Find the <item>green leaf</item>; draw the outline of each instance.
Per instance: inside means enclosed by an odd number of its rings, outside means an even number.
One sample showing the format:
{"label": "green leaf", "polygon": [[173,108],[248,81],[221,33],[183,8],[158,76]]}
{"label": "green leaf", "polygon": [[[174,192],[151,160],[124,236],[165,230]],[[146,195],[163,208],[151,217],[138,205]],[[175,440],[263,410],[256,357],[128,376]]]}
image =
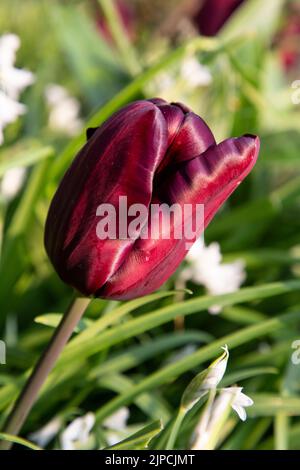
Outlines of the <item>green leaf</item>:
{"label": "green leaf", "polygon": [[250,394],[255,404],[247,410],[249,416],[253,417],[262,416],[274,416],[279,413],[284,413],[288,415],[295,416],[300,416],[300,397],[289,397],[270,394],[264,393]]}
{"label": "green leaf", "polygon": [[255,368],[251,368],[242,370],[226,374],[226,375],[222,380],[220,384],[220,387],[225,387],[239,383],[239,382],[252,377],[256,377],[260,375],[271,374],[278,374],[279,370],[273,367],[259,367]]}
{"label": "green leaf", "polygon": [[[146,415],[153,419],[160,419],[164,422],[169,420],[170,414],[169,408],[165,402],[161,399],[157,393],[148,393],[146,392],[141,395],[135,398],[134,401],[135,405],[139,407]],[[131,379],[123,375],[119,374],[111,374],[103,377],[98,381],[101,388],[106,388],[115,392],[121,393],[126,390],[130,390],[135,384]]]}
{"label": "green leaf", "polygon": [[0,439],[21,445],[32,450],[43,450],[43,449],[31,442],[23,438],[9,434],[0,432]]}
{"label": "green leaf", "polygon": [[256,34],[264,39],[269,41],[272,40],[274,32],[278,24],[284,3],[284,0],[260,1],[262,0],[247,0],[236,11],[222,29],[220,35],[222,38],[231,39],[241,34],[250,33]]}
{"label": "green leaf", "polygon": [[114,309],[97,320],[88,328],[76,338],[67,345],[65,351],[68,351],[78,347],[82,344],[85,344],[91,340],[95,338],[95,336],[104,330],[109,326],[113,325],[126,315],[131,312],[142,306],[147,304],[176,294],[179,291],[161,291],[144,297],[135,299],[124,303]]}
{"label": "green leaf", "polygon": [[181,407],[187,411],[193,407],[209,390],[216,388],[224,373],[226,369],[229,355],[228,349],[226,345],[223,352],[208,368],[196,375],[188,385],[184,391],[181,400]]}
{"label": "green leaf", "polygon": [[85,12],[71,5],[60,5],[56,2],[55,4],[48,5],[49,16],[53,22],[53,30],[66,57],[74,75],[80,84],[86,98],[93,107],[97,104],[101,104],[120,90],[127,80],[125,72],[112,49],[108,45],[101,37],[91,19],[87,16]]}
{"label": "green leaf", "polygon": [[299,157],[300,137],[299,132],[291,130],[291,131],[276,132],[263,135],[261,137],[260,164],[263,165],[277,165],[281,168],[288,165],[299,166]]}
{"label": "green leaf", "polygon": [[12,168],[19,167],[26,167],[34,164],[42,160],[47,159],[52,156],[54,151],[52,147],[43,147],[35,149],[32,145],[28,148],[28,142],[26,146],[27,147],[23,148],[18,144],[15,149],[13,146],[9,151],[1,152],[0,155],[0,178],[4,175],[6,171]]}
{"label": "green leaf", "polygon": [[220,313],[220,317],[221,317],[229,321],[243,325],[243,324],[247,325],[248,324],[254,324],[260,321],[267,319],[267,316],[253,309],[247,308],[243,306],[226,306]]}
{"label": "green leaf", "polygon": [[215,341],[209,345],[203,347],[191,355],[180,360],[176,363],[162,368],[158,371],[152,374],[133,387],[128,391],[113,399],[97,411],[96,415],[99,422],[120,407],[128,403],[139,394],[162,385],[162,384],[173,380],[181,374],[192,369],[205,361],[210,359],[216,355],[222,345],[227,344],[230,350],[249,341],[274,332],[286,327],[290,322],[299,321],[300,313],[292,313],[283,315],[240,330],[235,333],[230,334]]}
{"label": "green leaf", "polygon": [[[80,334],[66,347],[56,367],[64,367],[68,363],[79,358],[87,357],[115,344],[119,343],[129,338],[170,321],[180,315],[189,315],[198,313],[214,305],[226,306],[232,304],[271,297],[293,291],[299,289],[300,285],[300,281],[286,281],[254,287],[242,288],[238,292],[216,296],[205,296],[189,300],[165,307],[159,309],[152,313],[141,316],[104,332],[101,336],[101,341],[89,340],[80,340]],[[82,335],[86,334],[88,330],[82,333]]]}
{"label": "green leaf", "polygon": [[258,249],[251,251],[244,251],[234,252],[224,255],[224,262],[231,262],[237,259],[242,259],[246,264],[248,268],[255,268],[264,266],[283,265],[287,265],[287,266],[300,263],[300,258],[291,254],[285,250],[275,249]]}
{"label": "green leaf", "polygon": [[[215,38],[208,38],[196,37],[168,53],[159,61],[144,71],[119,92],[90,118],[85,125],[86,128],[99,126],[116,111],[130,101],[134,99],[153,78],[161,72],[168,69],[172,65],[183,58],[188,54],[199,52],[205,52],[209,55],[214,55],[223,51],[225,46],[233,45],[233,48],[237,44],[241,42],[241,37],[235,38],[233,42],[220,40]],[[78,137],[74,138],[62,153],[58,156],[53,165],[49,179],[52,183],[60,177],[76,154],[80,148],[86,141],[86,135],[84,130]],[[51,192],[55,189],[52,187]]]}
{"label": "green leaf", "polygon": [[163,335],[150,341],[145,341],[140,345],[127,348],[125,352],[111,355],[107,360],[95,368],[91,370],[89,377],[92,378],[102,376],[108,373],[122,372],[137,366],[142,363],[152,358],[160,355],[165,351],[188,344],[207,343],[214,339],[212,336],[204,332],[198,331],[191,331],[187,330],[183,332],[174,332]]}
{"label": "green leaf", "polygon": [[[0,276],[1,280],[0,287],[0,303],[3,310],[9,301],[11,290],[23,272],[27,262],[27,258],[28,254],[24,246],[24,238],[30,225],[34,216],[33,206],[34,208],[39,196],[45,186],[45,182],[49,166],[49,162],[45,160],[36,165],[31,174],[22,197],[14,214],[11,221],[4,240],[3,251],[0,263]],[[0,331],[4,321],[3,314],[0,317]]]}
{"label": "green leaf", "polygon": [[162,429],[162,425],[161,421],[154,421],[154,422],[144,427],[140,430],[129,437],[112,446],[104,448],[104,450],[130,450],[147,449],[150,442]]}
{"label": "green leaf", "polygon": [[[288,437],[288,444],[289,450],[300,450],[300,425],[296,423],[296,425],[290,427]],[[267,450],[274,449],[274,438],[275,437],[271,436],[270,437],[258,445],[258,450]]]}
{"label": "green leaf", "polygon": [[134,75],[140,71],[140,64],[136,56],[136,54],[132,44],[128,37],[128,35],[123,23],[121,20],[117,5],[113,2],[109,0],[98,0],[105,18],[107,24],[121,57],[124,64],[130,72]]}
{"label": "green leaf", "polygon": [[[48,313],[34,318],[34,321],[39,324],[40,324],[54,328],[56,328],[60,322],[63,316],[62,314],[52,313]],[[84,318],[79,321],[73,332],[77,333],[81,332],[87,329],[93,322],[88,319]]]}
{"label": "green leaf", "polygon": [[288,395],[295,396],[299,395],[300,389],[300,368],[297,360],[294,364],[292,360],[292,356],[298,349],[299,351],[300,344],[299,340],[295,340],[295,342],[291,342],[290,347],[290,357],[287,365],[285,370],[283,374],[283,379],[281,385],[281,391],[284,396]]}

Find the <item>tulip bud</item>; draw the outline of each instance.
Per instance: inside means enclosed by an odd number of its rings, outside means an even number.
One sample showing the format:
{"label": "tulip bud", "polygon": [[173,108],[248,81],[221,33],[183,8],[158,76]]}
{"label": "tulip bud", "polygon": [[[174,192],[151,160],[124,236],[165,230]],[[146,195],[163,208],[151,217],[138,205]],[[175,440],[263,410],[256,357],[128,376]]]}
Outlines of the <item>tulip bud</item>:
{"label": "tulip bud", "polygon": [[204,0],[200,5],[200,9],[195,15],[194,20],[195,24],[198,28],[200,33],[206,36],[215,36],[222,27],[239,6],[245,1],[243,0]]}
{"label": "tulip bud", "polygon": [[[210,129],[202,119],[180,103],[169,104],[161,99],[135,101],[121,109],[98,128],[88,131],[88,141],[78,154],[65,175],[51,203],[45,229],[45,245],[48,255],[61,279],[85,295],[116,299],[129,299],[153,292],[167,280],[183,259],[191,245],[211,220],[219,208],[251,170],[257,158],[259,149],[259,139],[251,135],[226,140],[217,145]],[[181,220],[176,213],[172,218],[161,209],[152,218],[149,211],[155,206],[173,207],[174,203],[179,212],[187,205],[192,206],[191,213]],[[118,222],[113,236],[99,237],[99,230],[103,228],[105,211],[109,214],[108,225],[113,214]],[[122,205],[125,199],[128,210],[127,227],[132,236],[124,235]],[[197,207],[203,205],[203,223],[191,231],[192,226],[197,220]],[[175,236],[182,225],[190,229],[191,236],[185,230],[181,237]],[[168,236],[164,236],[166,222],[170,224]],[[139,211],[138,224],[134,217]],[[158,237],[152,236],[155,231],[159,233]]]}

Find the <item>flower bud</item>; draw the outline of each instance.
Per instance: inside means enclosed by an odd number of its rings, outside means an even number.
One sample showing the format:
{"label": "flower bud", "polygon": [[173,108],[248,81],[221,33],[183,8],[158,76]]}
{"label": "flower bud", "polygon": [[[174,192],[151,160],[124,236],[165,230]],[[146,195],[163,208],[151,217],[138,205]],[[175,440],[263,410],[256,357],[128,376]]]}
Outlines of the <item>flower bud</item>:
{"label": "flower bud", "polygon": [[[179,103],[170,104],[158,98],[151,100],[141,100],[125,106],[98,128],[88,131],[88,141],[80,151],[67,171],[51,203],[45,229],[45,245],[48,255],[61,279],[85,295],[117,299],[128,299],[151,293],[162,285],[176,269],[192,244],[211,220],[216,212],[251,170],[258,156],[259,142],[257,137],[249,135],[227,140],[217,145],[210,129],[201,118]],[[99,215],[104,216],[103,209],[112,208],[117,222],[114,236],[99,237]],[[123,212],[120,202],[125,200],[128,211],[125,229],[134,229],[131,236],[123,232]],[[203,223],[192,230],[192,226],[197,220],[197,207],[203,205]],[[175,204],[178,211],[173,217],[160,207],[171,207]],[[134,216],[137,208],[145,208],[140,214],[137,224]],[[182,218],[186,204],[191,208],[191,212]],[[150,218],[154,206],[161,208]],[[176,236],[183,226],[185,230],[181,237]],[[165,228],[169,223],[169,231],[166,237]],[[160,236],[152,236],[156,231]]]}

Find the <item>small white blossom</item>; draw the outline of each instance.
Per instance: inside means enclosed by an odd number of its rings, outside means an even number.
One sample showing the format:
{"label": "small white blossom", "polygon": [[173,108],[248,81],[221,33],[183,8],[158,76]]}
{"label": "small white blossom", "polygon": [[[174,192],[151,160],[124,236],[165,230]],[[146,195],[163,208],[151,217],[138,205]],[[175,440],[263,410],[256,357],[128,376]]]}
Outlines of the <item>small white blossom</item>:
{"label": "small white blossom", "polygon": [[62,423],[60,418],[54,418],[39,430],[30,434],[29,434],[28,438],[32,441],[36,443],[38,445],[43,448],[54,438],[59,431],[61,427]]}
{"label": "small white blossom", "polygon": [[26,171],[24,167],[16,167],[10,169],[6,171],[0,183],[0,195],[4,200],[8,202],[15,197],[22,187],[26,175]]}
{"label": "small white blossom", "polygon": [[195,57],[189,56],[183,60],[179,67],[175,67],[159,74],[149,86],[149,92],[163,97],[167,101],[171,101],[188,102],[192,93],[194,92],[195,88],[208,86],[212,81],[212,77],[208,68],[200,63]]}
{"label": "small white blossom", "polygon": [[70,96],[68,92],[63,86],[52,84],[46,88],[45,95],[49,110],[49,118],[48,123],[50,128],[54,131],[62,132],[69,136],[74,136],[81,130],[83,123],[79,117],[80,109],[80,102],[74,97]]}
{"label": "small white blossom", "polygon": [[16,52],[20,46],[20,38],[14,34],[6,34],[0,37],[0,87],[8,96],[14,100],[18,100],[21,92],[35,81],[35,77],[30,71],[17,68],[14,65],[16,58]]}
{"label": "small white blossom", "polygon": [[18,117],[22,115],[26,112],[26,108],[23,104],[19,103],[8,96],[0,90],[0,145],[2,144],[4,139],[3,132],[4,128],[9,124],[14,122]]}
{"label": "small white blossom", "polygon": [[193,380],[189,384],[182,395],[181,404],[182,408],[186,410],[190,409],[204,396],[211,391],[216,391],[217,386],[222,379],[226,371],[229,354],[227,344],[222,348],[224,352],[214,361],[210,364],[208,368],[196,375]]}
{"label": "small white blossom", "polygon": [[[246,278],[245,267],[243,260],[237,260],[231,263],[222,263],[222,256],[218,242],[205,246],[203,240],[199,239],[194,244],[188,253],[186,259],[190,265],[183,270],[180,276],[185,281],[190,280],[197,284],[204,286],[210,295],[217,295],[231,293],[237,291]],[[210,313],[220,313],[221,307],[216,305],[209,309]]]}
{"label": "small white blossom", "polygon": [[122,434],[126,429],[127,423],[129,416],[129,409],[126,407],[122,407],[106,419],[103,423],[104,426],[110,430],[106,434],[106,438],[109,445],[110,446],[114,445],[122,439]]}
{"label": "small white blossom", "polygon": [[26,107],[18,101],[20,93],[28,86],[34,82],[34,76],[30,71],[19,69],[14,67],[14,63],[16,58],[16,52],[20,45],[20,39],[15,34],[6,34],[0,37],[0,146],[3,142],[3,132],[4,128],[26,112]]}
{"label": "small white blossom", "polygon": [[206,387],[207,389],[211,389],[215,388],[219,384],[223,377],[225,373],[227,366],[229,355],[229,353],[227,345],[221,348],[225,351],[224,352],[221,356],[221,357],[216,360],[209,366],[208,370],[208,374],[205,380]]}
{"label": "small white blossom", "polygon": [[1,35],[0,40],[0,67],[1,71],[5,69],[13,67],[14,63],[16,59],[16,52],[20,46],[20,40],[18,36],[11,33]]}
{"label": "small white blossom", "polygon": [[244,408],[247,407],[252,406],[254,402],[253,401],[252,399],[242,392],[243,388],[241,387],[228,387],[230,388],[226,388],[222,389],[221,395],[227,395],[225,394],[231,395],[232,398],[233,396],[233,401],[231,402],[231,406],[236,412],[241,420],[244,421],[246,420],[247,416],[246,412]]}
{"label": "small white blossom", "polygon": [[213,402],[210,407],[207,408],[201,416],[200,420],[195,430],[195,435],[194,442],[191,448],[193,450],[205,450],[210,449],[209,443],[212,438],[215,431],[215,427],[218,426],[219,421],[227,412],[231,404],[232,398],[230,394],[224,393],[222,396],[222,392]]}
{"label": "small white blossom", "polygon": [[[230,411],[230,407],[235,410],[242,421],[246,420],[246,414],[245,407],[253,405],[253,400],[242,392],[243,388],[235,386],[221,389],[216,398],[217,386],[222,379],[226,370],[229,354],[227,346],[225,344],[223,355],[214,361],[207,370],[209,372],[206,376],[201,385],[202,387],[206,385],[207,389],[211,391],[208,400],[195,431],[194,441],[192,447],[193,450],[201,450],[214,449],[218,441],[220,431],[226,420]],[[207,385],[207,378],[210,379]]]}
{"label": "small white blossom", "polygon": [[242,392],[242,387],[234,387],[223,388],[218,396],[211,405],[201,417],[199,422],[195,430],[195,437],[192,450],[204,450],[213,448],[218,436],[218,431],[231,406],[232,410],[235,410],[242,421],[246,421],[246,412],[244,408],[253,405],[253,400]]}
{"label": "small white blossom", "polygon": [[103,425],[108,428],[110,429],[119,430],[124,430],[126,427],[127,421],[129,417],[129,409],[126,407],[121,407],[120,409],[104,420]]}
{"label": "small white blossom", "polygon": [[181,67],[180,73],[182,78],[193,88],[200,86],[208,86],[212,81],[212,77],[210,72],[208,68],[200,63],[195,57],[189,57],[183,61]]}
{"label": "small white blossom", "polygon": [[85,416],[77,418],[72,422],[68,426],[63,432],[60,438],[61,446],[62,450],[76,450],[78,447],[87,443],[89,438],[90,432],[93,427],[95,422],[95,418],[94,414],[90,412],[85,415]]}

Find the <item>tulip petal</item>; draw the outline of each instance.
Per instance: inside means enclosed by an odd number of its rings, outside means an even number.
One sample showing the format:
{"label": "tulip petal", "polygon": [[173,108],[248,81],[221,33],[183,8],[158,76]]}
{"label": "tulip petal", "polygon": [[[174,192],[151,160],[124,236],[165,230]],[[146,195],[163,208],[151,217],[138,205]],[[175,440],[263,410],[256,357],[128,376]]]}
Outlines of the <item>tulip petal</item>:
{"label": "tulip petal", "polygon": [[[45,247],[54,266],[62,279],[85,295],[94,295],[118,299],[129,299],[153,292],[172,274],[184,257],[190,247],[220,207],[251,169],[257,158],[259,146],[258,138],[247,135],[237,139],[228,139],[217,146],[211,131],[205,122],[181,103],[168,103],[160,98],[135,102],[121,109],[98,128],[87,129],[88,140],[66,173],[52,201],[47,218],[45,233]],[[98,230],[101,216],[112,231],[104,238],[100,238]],[[142,206],[143,212],[133,233],[129,231],[138,213],[131,210],[138,205]],[[146,210],[152,210],[155,204],[161,209],[150,217]],[[104,218],[103,206],[114,211],[109,217]],[[198,220],[198,205],[204,208],[203,219]],[[124,213],[119,205],[125,199]],[[186,204],[191,210],[186,213]]]}
{"label": "tulip petal", "polygon": [[86,295],[94,294],[120,266],[135,240],[129,239],[101,240],[97,237],[96,228],[98,220],[96,216],[97,207],[102,203],[114,205],[118,216],[119,196],[126,196],[128,205],[139,203],[149,207],[153,190],[153,179],[155,171],[164,156],[167,146],[167,134],[166,123],[159,109],[150,102],[140,101],[127,106],[113,116],[93,134],[78,155],[64,177],[52,201],[47,220],[45,234],[45,245],[50,258],[63,280],[72,285]]}
{"label": "tulip petal", "polygon": [[241,420],[244,421],[247,419],[247,414],[245,409],[240,405],[232,404],[233,411],[234,410],[235,410]]}
{"label": "tulip petal", "polygon": [[98,129],[98,127],[94,128],[88,128],[86,131],[86,135],[88,141],[94,134]]}
{"label": "tulip petal", "polygon": [[[254,136],[244,136],[237,139],[229,139],[216,146],[212,146],[205,152],[199,156],[182,164],[178,170],[163,184],[152,201],[166,202],[169,206],[175,202],[181,205],[192,204],[194,216],[197,204],[204,204],[204,227],[197,227],[196,239],[207,225],[215,213],[251,170],[257,158],[259,149],[259,139]],[[138,239],[125,262],[119,269],[98,292],[98,296],[120,299],[127,299],[148,294],[161,286],[176,269],[188,251],[188,242],[194,242],[183,237],[182,239]],[[193,219],[188,223],[194,223]],[[175,225],[172,228],[174,234]]]}
{"label": "tulip petal", "polygon": [[[184,121],[185,115],[179,107],[174,105],[170,105],[166,103],[167,104],[162,104],[158,106],[164,117],[166,121],[168,132],[168,149],[174,140]],[[165,157],[161,164],[162,165],[165,161]]]}
{"label": "tulip petal", "polygon": [[214,137],[210,129],[202,118],[191,112],[188,112],[185,116],[182,124],[175,136],[172,143],[169,147],[167,153],[160,166],[158,171],[161,171],[166,168],[166,172],[163,172],[162,176],[162,180],[164,180],[167,174],[173,171],[176,166],[185,161],[192,159],[201,154],[211,146],[216,144]]}

